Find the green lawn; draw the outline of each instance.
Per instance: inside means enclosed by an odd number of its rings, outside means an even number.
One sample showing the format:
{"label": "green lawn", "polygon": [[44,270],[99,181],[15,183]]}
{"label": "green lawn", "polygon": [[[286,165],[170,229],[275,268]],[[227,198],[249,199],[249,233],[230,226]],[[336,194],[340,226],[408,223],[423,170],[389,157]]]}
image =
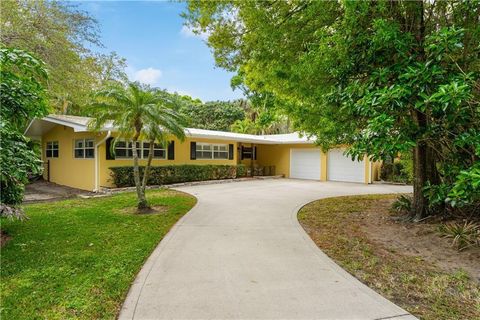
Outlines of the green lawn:
{"label": "green lawn", "polygon": [[166,207],[163,213],[144,215],[132,214],[131,207],[135,206],[136,198],[134,193],[126,193],[104,198],[67,200],[63,201],[25,206],[25,211],[30,218],[27,222],[9,221],[2,221],[2,229],[13,238],[1,249],[1,311],[0,315],[2,319],[32,319],[37,318],[60,319],[70,318],[95,319],[115,318],[132,282],[146,259],[155,247],[177,220],[183,216],[196,202],[195,198],[182,193],[166,190],[155,190],[146,194],[152,205]]}

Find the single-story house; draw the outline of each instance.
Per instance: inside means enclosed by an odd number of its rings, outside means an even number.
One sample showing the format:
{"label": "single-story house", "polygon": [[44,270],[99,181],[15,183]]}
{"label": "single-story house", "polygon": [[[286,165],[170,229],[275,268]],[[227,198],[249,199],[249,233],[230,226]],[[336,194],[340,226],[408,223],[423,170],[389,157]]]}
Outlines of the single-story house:
{"label": "single-story house", "polygon": [[[297,133],[270,135],[252,135],[191,128],[186,128],[187,138],[182,142],[173,137],[167,146],[155,145],[152,166],[188,164],[214,164],[229,165],[244,164],[248,166],[274,166],[276,174],[291,178],[325,181],[329,180],[349,182],[370,183],[378,177],[378,164],[371,161],[366,157],[361,161],[352,161],[349,157],[343,156],[343,148],[333,149],[324,153],[308,138]],[[97,132],[90,131],[88,125],[91,118],[65,115],[50,115],[40,119],[32,120],[25,132],[26,136],[40,141],[42,149],[42,159],[45,165],[44,178],[58,184],[86,190],[95,191],[102,187],[112,187],[109,167],[132,166],[132,157],[131,142],[116,142],[115,152],[111,152],[111,143],[116,135],[116,129],[110,125]],[[140,142],[141,155],[140,164],[145,164],[148,153],[148,142]]]}

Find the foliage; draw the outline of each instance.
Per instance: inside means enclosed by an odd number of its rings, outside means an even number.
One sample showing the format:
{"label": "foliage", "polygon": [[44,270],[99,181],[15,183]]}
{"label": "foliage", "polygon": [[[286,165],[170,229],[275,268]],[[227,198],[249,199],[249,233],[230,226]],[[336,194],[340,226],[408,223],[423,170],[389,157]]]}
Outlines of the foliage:
{"label": "foliage", "polygon": [[245,116],[245,112],[239,100],[231,102],[225,101],[214,101],[203,103],[198,102],[188,103],[180,108],[179,112],[189,119],[189,126],[195,128],[222,131],[229,131],[232,124],[236,121],[243,120]]}
{"label": "foliage", "polygon": [[405,183],[411,184],[413,181],[413,161],[411,157],[411,152],[406,154],[402,154],[399,158],[393,159],[393,163],[390,158],[382,162],[380,174],[380,178],[385,181]]}
{"label": "foliage", "polygon": [[438,231],[441,236],[448,239],[451,239],[452,243],[452,246],[454,246],[460,251],[475,245],[480,247],[480,225],[477,224],[471,221],[472,222],[466,222],[462,224],[453,222],[454,223],[443,224],[439,226]]}
{"label": "foliage", "polygon": [[237,164],[236,169],[236,177],[238,178],[242,177],[246,177],[247,175],[247,167],[243,164]]}
{"label": "foliage", "polygon": [[[150,185],[160,185],[186,182],[212,180],[231,179],[242,176],[246,174],[245,166],[241,165],[170,165],[166,166],[152,166],[150,171],[151,171],[147,184]],[[117,187],[129,187],[135,185],[133,174],[133,167],[127,166],[121,167],[110,167],[112,180]],[[140,173],[144,172],[144,167],[140,167]]]}
{"label": "foliage", "polygon": [[256,124],[255,122],[250,119],[241,119],[243,120],[238,120],[233,123],[230,128],[232,132],[247,134],[258,134],[260,130]]}
{"label": "foliage", "polygon": [[[241,83],[251,91],[274,95],[297,128],[319,138],[318,142],[325,150],[340,144],[351,145],[349,153],[354,159],[367,154],[376,160],[414,151],[415,171],[413,207],[418,218],[438,211],[429,211],[428,199],[423,193],[428,183],[435,185],[444,184],[450,193],[458,179],[479,181],[472,168],[480,159],[474,148],[479,145],[480,132],[479,79],[480,65],[478,57],[480,49],[480,1],[435,1],[431,2],[411,1],[307,1],[247,2],[230,1],[214,2],[191,0],[188,4],[188,10],[184,15],[188,24],[196,30],[209,34],[208,43],[212,49],[217,65],[237,73],[242,79]],[[450,203],[450,197],[444,198],[448,206],[465,204],[478,198],[478,189],[467,188],[468,184],[458,181],[463,187],[456,187],[466,193],[455,194],[463,201]]]}
{"label": "foliage", "polygon": [[1,68],[0,73],[1,78],[0,89],[0,115],[2,120],[6,121],[17,130],[22,130],[26,122],[32,118],[42,116],[47,113],[47,105],[45,101],[45,92],[41,82],[48,78],[46,68],[43,62],[24,50],[4,47],[0,49],[0,64]]}
{"label": "foliage", "polygon": [[1,250],[2,266],[0,270],[0,297],[2,304],[0,315],[1,319],[114,319],[119,311],[127,293],[138,272],[150,254],[170,229],[195,203],[195,198],[185,194],[167,190],[147,191],[152,205],[163,208],[162,213],[139,216],[129,212],[135,211],[136,199],[135,193],[124,193],[106,197],[87,199],[75,199],[45,203],[25,205],[24,209],[30,218],[27,224],[2,220],[2,230],[12,237]]}
{"label": "foliage", "polygon": [[[116,83],[94,93],[94,99],[89,108],[90,114],[95,117],[89,125],[92,129],[99,131],[107,124],[115,127],[119,134],[117,138],[132,141],[133,163],[133,175],[138,197],[138,207],[140,210],[149,208],[145,194],[145,190],[149,176],[149,170],[153,156],[154,143],[158,142],[166,145],[167,137],[172,135],[183,141],[185,137],[184,125],[186,120],[175,110],[179,101],[177,95],[172,95],[162,90],[156,89],[133,82],[125,86]],[[137,147],[137,141],[142,140],[143,136],[150,144],[149,155],[142,179],[139,170]],[[112,149],[118,140],[115,138]]]}
{"label": "foliage", "polygon": [[113,53],[109,54],[96,54],[91,52],[90,48],[102,46],[98,32],[97,23],[87,12],[80,10],[73,4],[57,1],[12,0],[0,2],[0,7],[2,14],[2,31],[0,35],[0,42],[6,46],[24,49],[33,53],[37,57],[45,62],[50,74],[49,80],[42,79],[42,85],[48,89],[49,104],[58,112],[67,113],[81,113],[81,107],[87,103],[90,92],[105,84],[104,82],[111,77],[117,79],[124,76],[125,61]]}
{"label": "foliage", "polygon": [[15,206],[19,204],[23,201],[24,185],[28,180],[28,174],[37,174],[41,172],[41,162],[33,150],[29,147],[27,139],[2,120],[0,123],[0,132],[2,142],[0,146],[0,157],[2,165],[1,176],[1,202],[8,205]]}
{"label": "foliage", "polygon": [[16,217],[20,219],[24,218],[22,210],[16,206],[23,202],[24,186],[28,179],[28,174],[38,174],[41,170],[41,162],[31,147],[27,138],[22,134],[23,126],[27,119],[46,114],[47,106],[44,99],[45,93],[40,81],[48,76],[43,63],[25,51],[16,49],[0,48],[1,81],[0,100],[0,136],[1,140],[0,149],[1,176],[0,180],[1,188],[1,203],[0,216]]}
{"label": "foliage", "polygon": [[402,195],[398,197],[392,205],[392,209],[399,213],[410,213],[412,209],[412,199],[410,196]]}

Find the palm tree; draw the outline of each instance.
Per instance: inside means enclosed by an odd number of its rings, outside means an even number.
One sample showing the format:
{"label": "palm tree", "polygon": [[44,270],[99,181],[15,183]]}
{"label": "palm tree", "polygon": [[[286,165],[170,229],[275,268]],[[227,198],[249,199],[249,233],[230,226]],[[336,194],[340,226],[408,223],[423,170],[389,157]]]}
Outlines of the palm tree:
{"label": "palm tree", "polygon": [[[184,127],[185,121],[182,116],[173,110],[177,102],[174,96],[162,90],[151,88],[147,86],[143,86],[136,82],[130,82],[126,86],[116,85],[95,92],[93,101],[89,109],[94,119],[90,122],[90,127],[95,130],[99,130],[110,122],[118,131],[118,137],[114,140],[113,148],[118,138],[132,141],[133,165],[134,178],[138,201],[138,211],[150,209],[145,194],[145,190],[153,155],[154,143],[167,144],[167,136],[174,136],[183,141],[185,137]],[[143,173],[143,179],[140,179],[140,173],[138,161],[137,144],[142,139],[146,139],[149,143],[149,153],[147,163]]]}

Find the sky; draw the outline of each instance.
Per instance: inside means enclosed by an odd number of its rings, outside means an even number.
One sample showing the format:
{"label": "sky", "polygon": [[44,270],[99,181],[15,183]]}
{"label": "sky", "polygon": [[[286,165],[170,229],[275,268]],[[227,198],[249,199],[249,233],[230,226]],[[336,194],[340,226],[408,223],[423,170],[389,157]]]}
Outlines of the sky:
{"label": "sky", "polygon": [[185,7],[184,3],[156,1],[86,1],[76,3],[80,9],[87,11],[98,21],[100,30],[101,40],[105,47],[98,51],[107,52],[114,51],[127,60],[127,70],[130,80],[138,81],[173,92],[189,95],[202,101],[223,100],[230,100],[242,97],[240,90],[233,91],[230,86],[230,80],[233,74],[215,66],[213,55],[210,48],[206,45],[204,37],[196,35],[184,25],[184,20],[179,16]]}

